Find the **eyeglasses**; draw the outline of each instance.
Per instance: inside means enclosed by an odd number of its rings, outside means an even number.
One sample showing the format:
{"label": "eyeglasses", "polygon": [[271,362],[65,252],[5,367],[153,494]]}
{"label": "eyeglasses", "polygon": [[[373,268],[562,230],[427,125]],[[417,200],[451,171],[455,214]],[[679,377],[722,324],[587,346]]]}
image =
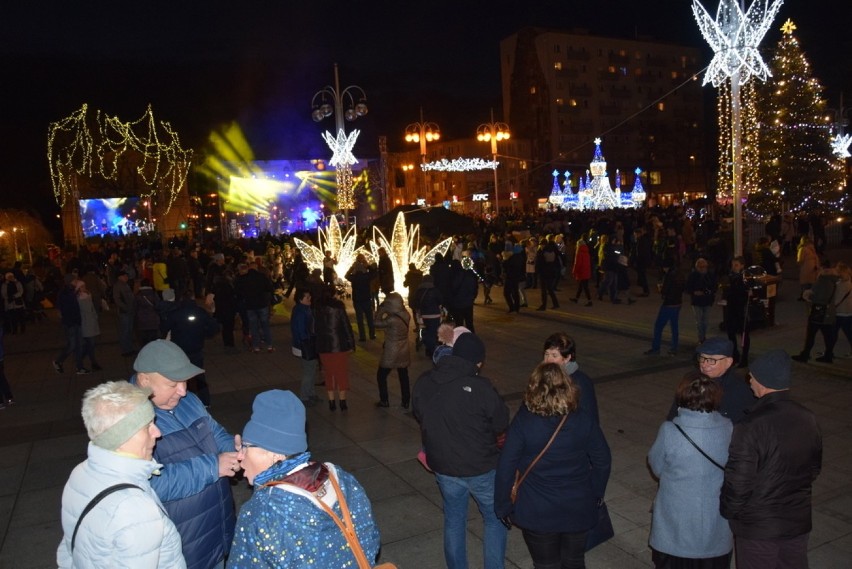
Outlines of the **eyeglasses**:
{"label": "eyeglasses", "polygon": [[697,358],[698,363],[701,364],[705,363],[711,365],[709,366],[714,366],[727,357],[717,358],[712,358],[700,355]]}
{"label": "eyeglasses", "polygon": [[239,452],[243,452],[243,453],[247,451],[247,449],[256,447],[257,445],[252,444],[244,442],[242,442],[240,447]]}

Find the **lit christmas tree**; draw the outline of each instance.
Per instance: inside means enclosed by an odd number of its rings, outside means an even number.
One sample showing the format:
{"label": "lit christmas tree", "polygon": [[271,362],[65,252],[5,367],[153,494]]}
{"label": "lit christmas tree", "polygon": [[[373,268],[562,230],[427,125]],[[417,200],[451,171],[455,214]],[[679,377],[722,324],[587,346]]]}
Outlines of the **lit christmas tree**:
{"label": "lit christmas tree", "polygon": [[760,127],[758,146],[759,160],[757,183],[759,190],[750,195],[747,207],[760,213],[779,212],[783,209],[828,211],[841,208],[844,197],[844,179],[842,164],[832,152],[829,127],[824,117],[825,101],[822,97],[822,87],[812,75],[810,67],[794,33],[795,27],[789,19],[782,27],[783,34],[771,63],[772,79],[758,88],[757,104]]}

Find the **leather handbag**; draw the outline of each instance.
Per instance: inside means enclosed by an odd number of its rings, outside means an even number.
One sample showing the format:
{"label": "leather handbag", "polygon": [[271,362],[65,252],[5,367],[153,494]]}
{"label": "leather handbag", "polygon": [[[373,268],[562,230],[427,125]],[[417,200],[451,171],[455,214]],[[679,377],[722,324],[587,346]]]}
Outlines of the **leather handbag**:
{"label": "leather handbag", "polygon": [[516,470],[514,483],[511,489],[510,499],[513,504],[516,502],[518,489],[533,468],[550,447],[567,419],[568,415],[564,415],[554,432],[545,446],[530,464],[522,475],[520,475],[520,471]]}

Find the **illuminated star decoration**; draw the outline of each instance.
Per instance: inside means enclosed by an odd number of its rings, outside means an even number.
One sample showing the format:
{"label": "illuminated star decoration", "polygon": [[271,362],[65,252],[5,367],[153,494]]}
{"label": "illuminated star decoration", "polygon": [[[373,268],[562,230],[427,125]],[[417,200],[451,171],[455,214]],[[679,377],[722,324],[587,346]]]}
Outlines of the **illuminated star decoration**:
{"label": "illuminated star decoration", "polygon": [[760,42],[767,32],[772,21],[782,5],[782,0],[755,0],[743,14],[739,0],[721,0],[714,20],[698,0],[693,0],[693,13],[702,34],[715,53],[705,76],[704,85],[711,81],[714,87],[719,87],[727,78],[739,74],[741,84],[745,84],[753,76],[763,80],[772,75],[760,55],[758,49]]}
{"label": "illuminated star decoration", "polygon": [[328,164],[336,168],[338,209],[349,210],[355,208],[351,165],[358,162],[352,151],[360,131],[356,129],[350,132],[348,137],[342,129],[338,131],[336,140],[328,131],[321,135],[334,154]]}
{"label": "illuminated star decoration", "polygon": [[849,151],[850,143],[852,143],[852,134],[845,134],[843,135],[838,135],[832,138],[831,143],[832,150],[835,155],[842,159],[848,158],[852,155]]}
{"label": "illuminated star decoration", "polygon": [[328,132],[323,133],[322,136],[334,154],[328,163],[332,166],[350,166],[358,162],[352,151],[360,131],[355,129],[347,136],[342,129],[339,131],[336,139]]}

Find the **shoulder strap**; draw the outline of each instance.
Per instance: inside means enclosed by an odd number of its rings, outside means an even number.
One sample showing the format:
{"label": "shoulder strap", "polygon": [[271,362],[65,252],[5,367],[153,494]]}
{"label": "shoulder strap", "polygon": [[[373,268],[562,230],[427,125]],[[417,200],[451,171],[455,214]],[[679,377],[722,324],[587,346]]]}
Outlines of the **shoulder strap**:
{"label": "shoulder strap", "polygon": [[692,446],[693,446],[706,458],[714,465],[718,468],[724,471],[724,467],[722,466],[712,458],[691,439],[683,429],[677,424],[673,423],[674,425]]}
{"label": "shoulder strap", "polygon": [[562,418],[554,432],[545,446],[542,450],[529,465],[521,477],[517,481],[514,486],[513,490],[516,491],[528,475],[532,469],[546,452],[552,444],[567,419],[568,415],[566,413]]}
{"label": "shoulder strap", "polygon": [[849,297],[851,291],[847,291],[847,292],[840,300],[836,305],[835,303],[835,308],[839,307],[846,299],[848,297]]}
{"label": "shoulder strap", "polygon": [[142,490],[139,486],[128,483],[121,483],[109,487],[103,490],[99,493],[88,503],[79,516],[72,535],[71,546],[72,554],[74,549],[76,536],[82,521],[89,512],[100,502],[109,495],[115,492],[126,489],[134,488]]}
{"label": "shoulder strap", "polygon": [[[328,473],[328,479],[331,483],[335,493],[343,515],[343,519],[334,512],[320,497],[316,496],[316,500],[324,511],[329,515],[339,528],[347,541],[358,565],[359,569],[370,569],[374,566],[367,559],[356,533],[355,529],[347,503],[333,470],[329,468]],[[265,486],[276,486],[300,488],[299,486],[288,482],[278,481],[266,483]]]}

